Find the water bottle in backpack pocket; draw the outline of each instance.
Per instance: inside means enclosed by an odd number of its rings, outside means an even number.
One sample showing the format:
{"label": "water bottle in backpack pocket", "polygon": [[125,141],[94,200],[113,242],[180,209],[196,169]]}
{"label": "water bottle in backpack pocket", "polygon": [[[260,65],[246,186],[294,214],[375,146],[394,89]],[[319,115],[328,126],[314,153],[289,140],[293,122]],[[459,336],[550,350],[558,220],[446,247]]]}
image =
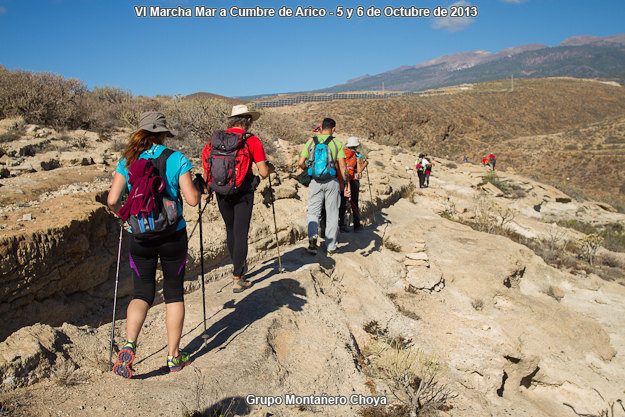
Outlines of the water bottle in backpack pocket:
{"label": "water bottle in backpack pocket", "polygon": [[141,240],[149,240],[167,235],[176,231],[179,218],[178,212],[177,201],[170,198],[165,190],[155,197],[155,207],[148,213],[140,213],[136,215],[131,215],[127,220],[134,237]]}
{"label": "water bottle in backpack pocket", "polygon": [[332,140],[333,136],[329,136],[324,142],[319,142],[319,141],[316,135],[309,146],[309,163],[308,174],[311,178],[320,180],[333,178],[337,176],[336,166],[336,162],[333,157],[329,146],[333,143],[336,153],[338,153],[338,149]]}

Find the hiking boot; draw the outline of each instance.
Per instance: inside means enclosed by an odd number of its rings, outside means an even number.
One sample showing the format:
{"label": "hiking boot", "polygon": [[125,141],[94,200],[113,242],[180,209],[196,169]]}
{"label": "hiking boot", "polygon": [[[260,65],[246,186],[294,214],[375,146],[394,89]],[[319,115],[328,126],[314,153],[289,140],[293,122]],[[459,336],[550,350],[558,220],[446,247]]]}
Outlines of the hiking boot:
{"label": "hiking boot", "polygon": [[135,358],[136,343],[129,341],[127,341],[122,347],[117,356],[117,360],[113,368],[114,373],[125,378],[132,378],[132,367],[131,365]]}
{"label": "hiking boot", "polygon": [[189,353],[183,351],[179,351],[178,355],[176,357],[172,357],[168,356],[167,363],[170,372],[175,372],[179,371],[184,367],[190,363]]}
{"label": "hiking boot", "polygon": [[309,244],[306,250],[309,254],[316,255],[317,253],[317,240],[316,236],[310,239],[309,240]]}
{"label": "hiking boot", "polygon": [[335,249],[333,250],[327,250],[326,252],[327,256],[331,257],[335,255],[337,252],[337,250]]}
{"label": "hiking boot", "polygon": [[252,283],[241,276],[242,277],[234,277],[233,290],[234,293],[239,293],[251,287]]}
{"label": "hiking boot", "polygon": [[340,226],[339,228],[340,232],[348,233],[350,230],[349,231],[348,227],[344,226]]}

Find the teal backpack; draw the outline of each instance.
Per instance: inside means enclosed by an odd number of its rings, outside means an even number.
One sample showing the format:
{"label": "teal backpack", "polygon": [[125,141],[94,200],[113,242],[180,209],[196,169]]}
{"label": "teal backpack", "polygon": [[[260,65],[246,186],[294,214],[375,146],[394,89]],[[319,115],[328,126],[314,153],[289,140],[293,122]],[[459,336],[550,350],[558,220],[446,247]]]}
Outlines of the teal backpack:
{"label": "teal backpack", "polygon": [[335,154],[338,154],[338,148],[331,135],[324,142],[320,142],[316,135],[309,146],[308,174],[311,178],[321,180],[333,178],[337,177],[336,160],[333,159],[331,151],[329,147],[331,143],[335,149]]}

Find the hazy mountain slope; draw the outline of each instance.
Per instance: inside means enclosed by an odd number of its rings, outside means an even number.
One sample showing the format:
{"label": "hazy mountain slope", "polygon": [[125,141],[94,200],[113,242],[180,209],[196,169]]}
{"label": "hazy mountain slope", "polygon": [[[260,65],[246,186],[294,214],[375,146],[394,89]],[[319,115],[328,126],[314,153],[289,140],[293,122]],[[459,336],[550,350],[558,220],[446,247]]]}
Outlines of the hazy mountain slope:
{"label": "hazy mountain slope", "polygon": [[493,80],[507,78],[513,75],[518,78],[532,78],[562,76],[581,78],[598,78],[625,81],[625,35],[617,35],[604,38],[585,36],[569,38],[556,47],[534,44],[506,48],[495,54],[482,50],[445,55],[413,66],[405,66],[379,74],[354,78],[346,83],[320,90],[315,92],[329,92],[382,90],[382,85],[388,91],[417,91],[449,85]]}

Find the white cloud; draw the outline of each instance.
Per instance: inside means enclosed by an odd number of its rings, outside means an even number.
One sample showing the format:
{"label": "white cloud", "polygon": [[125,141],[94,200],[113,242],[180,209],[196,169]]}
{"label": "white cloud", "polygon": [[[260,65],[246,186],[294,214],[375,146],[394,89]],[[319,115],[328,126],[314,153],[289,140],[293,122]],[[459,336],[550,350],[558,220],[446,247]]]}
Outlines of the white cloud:
{"label": "white cloud", "polygon": [[[448,16],[446,17],[435,17],[432,26],[435,29],[441,29],[452,32],[455,32],[463,30],[476,19],[469,17],[452,17]],[[468,1],[462,0],[452,4],[447,8],[454,6],[464,7],[468,6],[472,6]]]}

